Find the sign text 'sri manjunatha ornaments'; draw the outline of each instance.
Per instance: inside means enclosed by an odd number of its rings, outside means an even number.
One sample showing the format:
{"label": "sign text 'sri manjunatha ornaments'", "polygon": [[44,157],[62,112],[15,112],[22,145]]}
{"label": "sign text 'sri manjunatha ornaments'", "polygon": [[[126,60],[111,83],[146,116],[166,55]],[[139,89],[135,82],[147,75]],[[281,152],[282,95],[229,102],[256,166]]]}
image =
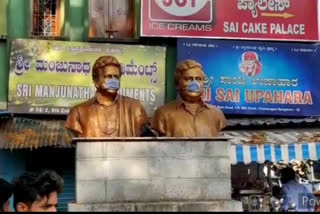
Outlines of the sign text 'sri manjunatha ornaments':
{"label": "sign text 'sri manjunatha ornaments'", "polygon": [[19,39],[12,41],[10,59],[9,89],[8,100],[8,108],[12,113],[37,114],[68,114],[71,107],[81,103],[91,98],[95,95],[96,89],[93,84],[91,74],[95,60],[101,56],[106,55],[117,57],[121,65],[121,87],[118,91],[120,95],[127,96],[141,101],[149,116],[151,117],[155,109],[164,104],[165,96],[165,48],[158,46],[124,45],[116,44],[107,44],[41,40]]}

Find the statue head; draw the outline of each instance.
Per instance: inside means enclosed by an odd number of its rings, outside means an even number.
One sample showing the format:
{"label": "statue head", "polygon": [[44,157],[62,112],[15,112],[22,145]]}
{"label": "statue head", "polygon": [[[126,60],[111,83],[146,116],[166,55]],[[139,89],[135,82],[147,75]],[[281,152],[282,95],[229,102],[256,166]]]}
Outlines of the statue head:
{"label": "statue head", "polygon": [[119,62],[115,57],[111,56],[101,56],[101,57],[97,59],[93,67],[92,77],[93,79],[94,84],[97,89],[97,91],[106,96],[111,95],[116,95],[120,87],[121,70],[121,66]]}
{"label": "statue head", "polygon": [[201,64],[193,60],[185,60],[181,62],[176,66],[175,75],[175,84],[179,92],[180,97],[184,100],[190,102],[195,102],[201,100],[201,97],[204,91],[204,80],[205,76],[203,72],[203,69]]}

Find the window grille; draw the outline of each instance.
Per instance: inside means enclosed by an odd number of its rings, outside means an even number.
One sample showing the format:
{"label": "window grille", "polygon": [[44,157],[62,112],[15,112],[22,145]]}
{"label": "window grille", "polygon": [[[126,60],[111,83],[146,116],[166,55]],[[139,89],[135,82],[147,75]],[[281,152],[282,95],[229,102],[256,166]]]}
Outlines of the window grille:
{"label": "window grille", "polygon": [[90,19],[89,38],[112,38],[127,39],[134,38],[135,34],[135,15],[134,11],[135,5],[135,0],[89,0],[89,15]]}
{"label": "window grille", "polygon": [[59,16],[60,10],[59,12],[60,1],[62,0],[33,0],[33,8],[32,31],[32,35],[34,36],[38,36],[51,37],[60,36]]}

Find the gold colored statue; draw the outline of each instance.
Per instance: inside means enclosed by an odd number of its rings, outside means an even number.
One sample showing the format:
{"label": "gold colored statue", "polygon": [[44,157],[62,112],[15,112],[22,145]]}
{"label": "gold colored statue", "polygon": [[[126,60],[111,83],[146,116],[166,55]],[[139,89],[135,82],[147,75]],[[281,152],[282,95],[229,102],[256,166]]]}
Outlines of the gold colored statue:
{"label": "gold colored statue", "polygon": [[139,101],[131,98],[119,95],[118,91],[120,87],[121,69],[120,64],[116,58],[112,56],[102,56],[94,63],[92,74],[94,84],[97,90],[94,97],[85,102],[73,107],[70,111],[68,115],[65,127],[73,132],[78,137],[140,137],[141,127],[147,123],[147,115],[145,110]]}
{"label": "gold colored statue", "polygon": [[177,65],[175,73],[175,83],[179,93],[178,99],[165,105],[156,110],[152,124],[153,129],[157,131],[160,136],[175,137],[214,137],[218,135],[219,131],[226,126],[227,122],[223,113],[220,109],[214,107],[204,102],[201,97],[204,91],[204,75],[202,65],[193,60],[185,60]]}

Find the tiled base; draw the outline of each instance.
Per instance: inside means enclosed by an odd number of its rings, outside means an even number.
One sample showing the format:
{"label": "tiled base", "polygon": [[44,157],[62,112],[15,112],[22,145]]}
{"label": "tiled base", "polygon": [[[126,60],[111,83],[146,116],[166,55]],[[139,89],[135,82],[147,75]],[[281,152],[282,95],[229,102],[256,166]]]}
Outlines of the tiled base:
{"label": "tiled base", "polygon": [[130,212],[143,212],[147,211],[152,212],[159,211],[170,212],[183,212],[196,211],[201,212],[217,211],[242,212],[242,203],[237,201],[227,200],[223,200],[219,201],[214,201],[192,202],[165,202],[143,203],[108,203],[86,204],[69,204],[69,212],[83,211],[96,212],[104,211],[105,212],[119,211]]}

